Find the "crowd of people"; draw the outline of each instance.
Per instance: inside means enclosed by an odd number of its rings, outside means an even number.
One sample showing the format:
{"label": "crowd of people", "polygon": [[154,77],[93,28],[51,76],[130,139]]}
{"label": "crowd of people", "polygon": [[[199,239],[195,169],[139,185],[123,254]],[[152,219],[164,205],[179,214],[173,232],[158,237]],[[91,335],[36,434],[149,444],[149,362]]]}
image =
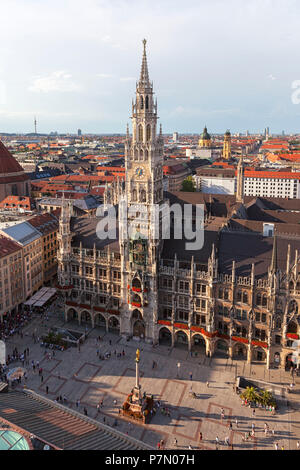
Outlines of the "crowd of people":
{"label": "crowd of people", "polygon": [[0,325],[0,339],[6,340],[15,334],[19,334],[23,338],[22,328],[29,323],[32,317],[32,312],[28,311],[20,313],[11,313],[4,316],[3,321]]}

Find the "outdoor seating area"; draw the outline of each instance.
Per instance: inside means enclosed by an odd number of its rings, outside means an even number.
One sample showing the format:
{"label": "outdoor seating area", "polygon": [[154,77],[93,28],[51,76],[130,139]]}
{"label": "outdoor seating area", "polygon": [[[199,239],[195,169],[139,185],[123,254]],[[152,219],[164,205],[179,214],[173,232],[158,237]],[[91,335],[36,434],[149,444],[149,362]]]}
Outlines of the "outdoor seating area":
{"label": "outdoor seating area", "polygon": [[46,287],[42,287],[39,291],[34,294],[31,298],[24,303],[24,309],[27,310],[35,311],[39,311],[48,305],[53,299],[57,292],[56,288]]}

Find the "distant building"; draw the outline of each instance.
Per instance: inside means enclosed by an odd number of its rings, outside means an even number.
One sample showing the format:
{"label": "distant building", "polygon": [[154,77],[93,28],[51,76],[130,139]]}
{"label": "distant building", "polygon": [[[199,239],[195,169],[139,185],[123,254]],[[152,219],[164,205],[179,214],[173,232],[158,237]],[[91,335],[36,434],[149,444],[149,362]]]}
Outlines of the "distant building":
{"label": "distant building", "polygon": [[173,135],[173,142],[176,143],[178,142],[178,132],[174,132]]}
{"label": "distant building", "polygon": [[[300,172],[265,170],[259,170],[246,168],[243,172],[243,192],[245,196],[282,198],[300,199]],[[232,166],[231,168],[217,168],[212,166],[198,169],[195,177],[196,189],[204,193],[219,194],[235,194],[237,190],[237,169]]]}
{"label": "distant building", "polygon": [[206,125],[202,133],[199,140],[199,145],[198,143],[199,148],[210,148],[212,143],[210,134],[208,134],[207,129]]}
{"label": "distant building", "polygon": [[58,247],[57,242],[58,220],[54,215],[49,213],[40,214],[30,218],[27,222],[40,232],[42,236],[43,244],[43,283],[47,285],[52,284],[56,278],[57,274],[57,249]]}
{"label": "distant building", "polygon": [[231,134],[229,130],[227,130],[224,137],[223,150],[223,158],[227,160],[230,160],[231,158]]}
{"label": "distant building", "polygon": [[192,174],[192,173],[188,166],[183,162],[179,162],[175,161],[165,162],[163,166],[163,172],[164,176],[168,178],[168,190],[173,191],[181,191],[183,182],[188,176]]}
{"label": "distant building", "polygon": [[0,291],[0,322],[2,323],[8,313],[16,313],[21,303],[24,299],[23,278],[24,278],[23,271],[23,260],[22,247],[17,243],[4,235],[0,235],[0,274],[1,278]]}
{"label": "distant building", "polygon": [[24,297],[27,299],[43,285],[43,247],[41,233],[27,222],[23,222],[1,230],[2,235],[8,237],[22,247],[23,256],[24,286]]}
{"label": "distant building", "polygon": [[0,202],[7,196],[13,195],[16,196],[30,196],[30,181],[29,177],[21,166],[4,145],[0,140]]}
{"label": "distant building", "polygon": [[80,129],[79,128],[77,132],[78,136],[82,136],[82,130]]}

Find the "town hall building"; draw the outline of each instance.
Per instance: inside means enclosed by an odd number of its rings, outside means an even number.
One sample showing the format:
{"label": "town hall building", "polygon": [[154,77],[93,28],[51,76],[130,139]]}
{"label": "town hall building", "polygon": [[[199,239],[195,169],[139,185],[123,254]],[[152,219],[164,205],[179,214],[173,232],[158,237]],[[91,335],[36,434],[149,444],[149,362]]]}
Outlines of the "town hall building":
{"label": "town hall building", "polygon": [[[116,207],[119,219],[123,217],[124,201],[130,213],[130,222],[134,229],[130,236],[125,236],[121,227],[117,230],[115,239],[100,239],[97,235],[98,217],[74,217],[69,202],[63,201],[59,229],[58,271],[59,289],[64,297],[66,321],[75,320],[90,327],[100,327],[124,336],[155,344],[167,344],[171,347],[184,347],[192,353],[205,353],[208,357],[217,354],[265,363],[268,368],[274,366],[285,367],[290,365],[300,333],[300,287],[299,262],[300,232],[298,226],[292,219],[297,208],[287,201],[252,198],[243,194],[243,162],[239,166],[239,179],[236,195],[215,195],[199,193],[166,193],[163,189],[163,144],[162,129],[157,130],[158,108],[148,70],[145,39],[144,41],[141,73],[136,88],[136,96],[132,106],[132,134],[127,130],[125,146],[126,183],[117,180],[105,189],[104,203]],[[176,239],[173,229],[171,239],[163,239],[161,229],[164,213],[173,203],[180,206],[201,204],[204,208],[204,243],[201,249],[187,251],[185,238]],[[257,213],[274,212],[278,206],[292,221],[281,221],[277,218],[267,224],[261,219],[255,218]],[[158,220],[152,220],[153,206],[160,208]],[[181,221],[174,216],[171,222],[172,228]],[[193,227],[196,223],[197,213],[193,210]],[[158,224],[158,237],[153,224]]]}

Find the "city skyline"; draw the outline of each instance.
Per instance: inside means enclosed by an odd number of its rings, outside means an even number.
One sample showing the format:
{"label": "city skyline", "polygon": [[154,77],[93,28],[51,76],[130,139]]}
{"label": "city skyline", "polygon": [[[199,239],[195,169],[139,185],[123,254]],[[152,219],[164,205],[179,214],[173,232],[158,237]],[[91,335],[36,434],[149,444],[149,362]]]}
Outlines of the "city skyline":
{"label": "city skyline", "polygon": [[0,33],[2,64],[0,68],[0,132],[32,132],[36,115],[38,132],[47,133],[53,131],[74,133],[79,126],[86,133],[124,133],[128,121],[128,97],[134,95],[136,78],[139,74],[135,59],[141,48],[141,41],[145,36],[148,42],[148,58],[160,103],[160,117],[164,132],[199,133],[206,124],[212,133],[223,133],[228,127],[233,132],[258,132],[268,126],[275,133],[294,133],[298,131],[297,121],[300,115],[300,104],[293,104],[292,97],[300,77],[296,61],[299,36],[297,25],[300,14],[300,6],[293,0],[283,3],[273,0],[243,2],[242,6],[235,0],[231,0],[224,5],[218,0],[208,3],[191,0],[185,5],[167,0],[158,7],[146,0],[142,2],[124,0],[111,2],[90,0],[84,11],[79,1],[48,2],[39,5],[34,1],[15,0],[2,6],[2,16],[6,20]]}

